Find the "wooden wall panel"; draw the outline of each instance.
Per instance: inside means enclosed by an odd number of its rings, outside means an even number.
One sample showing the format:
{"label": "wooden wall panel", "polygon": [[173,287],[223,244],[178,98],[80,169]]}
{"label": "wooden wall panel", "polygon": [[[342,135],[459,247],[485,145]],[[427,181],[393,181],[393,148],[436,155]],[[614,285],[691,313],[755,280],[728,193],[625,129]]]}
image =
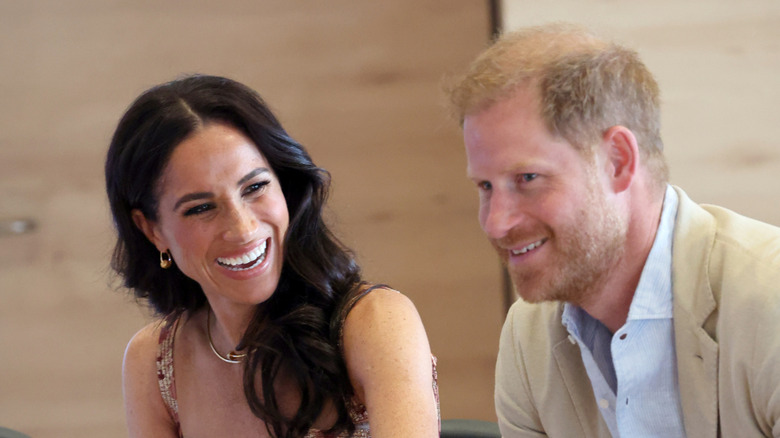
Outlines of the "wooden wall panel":
{"label": "wooden wall panel", "polygon": [[188,71],[227,75],[255,87],[268,100],[292,135],[307,145],[316,162],[332,171],[334,181],[330,220],[343,238],[357,251],[369,279],[392,284],[416,302],[439,360],[443,416],[493,419],[492,376],[499,329],[503,318],[498,263],[476,224],[476,193],[467,181],[459,129],[445,115],[439,81],[448,72],[461,70],[486,43],[490,31],[487,3],[464,0],[441,2],[435,0],[382,2],[196,1],[183,5],[153,1],[35,0],[0,4],[0,220],[31,217],[38,225],[30,234],[0,234],[0,425],[17,429],[37,438],[125,436],[119,369],[125,343],[149,317],[124,294],[111,289],[108,265],[113,238],[103,187],[102,163],[110,135],[124,108],[145,88]]}
{"label": "wooden wall panel", "polygon": [[671,175],[671,182],[680,186],[697,202],[718,204],[772,224],[780,225],[780,129],[776,106],[780,97],[780,2],[772,0],[702,0],[679,2],[670,0],[622,2],[599,0],[546,2],[538,0],[502,0],[501,5],[504,29],[508,29],[554,21],[564,21],[584,24],[637,50],[659,82],[662,95],[662,132]]}

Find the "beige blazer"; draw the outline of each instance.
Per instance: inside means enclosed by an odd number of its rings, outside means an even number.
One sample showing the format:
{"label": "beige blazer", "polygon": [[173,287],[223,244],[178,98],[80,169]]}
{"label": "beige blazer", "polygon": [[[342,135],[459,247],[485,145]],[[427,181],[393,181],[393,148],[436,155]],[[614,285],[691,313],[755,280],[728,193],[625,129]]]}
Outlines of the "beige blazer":
{"label": "beige blazer", "polygon": [[[714,206],[700,206],[691,201],[683,191],[675,187],[680,199],[673,240],[672,283],[674,306],[674,324],[679,382],[685,429],[688,437],[780,437],[780,229]],[[562,303],[527,304],[521,300],[512,306],[502,332],[496,372],[495,403],[503,437],[611,437],[599,411],[579,350],[561,323]]]}

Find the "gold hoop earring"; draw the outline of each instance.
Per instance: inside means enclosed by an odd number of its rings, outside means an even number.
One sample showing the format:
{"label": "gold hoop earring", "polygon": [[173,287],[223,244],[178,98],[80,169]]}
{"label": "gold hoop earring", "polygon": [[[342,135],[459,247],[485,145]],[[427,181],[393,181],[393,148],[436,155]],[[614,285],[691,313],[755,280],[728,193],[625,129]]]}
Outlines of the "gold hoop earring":
{"label": "gold hoop earring", "polygon": [[170,268],[172,264],[172,259],[170,254],[168,250],[164,250],[166,251],[160,252],[160,264],[161,268],[166,269]]}

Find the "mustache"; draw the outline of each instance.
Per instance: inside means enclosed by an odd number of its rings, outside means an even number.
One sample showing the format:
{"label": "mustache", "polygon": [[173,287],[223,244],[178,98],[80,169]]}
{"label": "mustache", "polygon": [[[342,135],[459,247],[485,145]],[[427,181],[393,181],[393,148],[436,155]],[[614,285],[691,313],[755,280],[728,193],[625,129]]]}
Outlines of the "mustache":
{"label": "mustache", "polygon": [[494,247],[504,249],[514,248],[520,245],[527,245],[542,240],[548,240],[553,234],[549,232],[539,231],[533,231],[513,229],[508,232],[506,236],[498,239],[490,239]]}

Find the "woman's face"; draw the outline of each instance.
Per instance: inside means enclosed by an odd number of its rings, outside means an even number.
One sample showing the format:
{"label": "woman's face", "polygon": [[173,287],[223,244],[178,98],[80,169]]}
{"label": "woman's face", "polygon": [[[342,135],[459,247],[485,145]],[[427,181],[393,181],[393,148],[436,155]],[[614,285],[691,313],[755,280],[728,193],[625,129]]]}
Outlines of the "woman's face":
{"label": "woman's face", "polygon": [[148,221],[138,210],[133,212],[135,222],[160,251],[169,250],[176,265],[186,275],[199,283],[212,305],[221,300],[230,305],[240,304],[255,305],[269,299],[278,284],[283,264],[283,243],[289,222],[288,210],[279,181],[265,158],[251,140],[238,130],[226,124],[212,123],[198,130],[175,148],[163,172],[156,188],[159,200],[157,222]]}

